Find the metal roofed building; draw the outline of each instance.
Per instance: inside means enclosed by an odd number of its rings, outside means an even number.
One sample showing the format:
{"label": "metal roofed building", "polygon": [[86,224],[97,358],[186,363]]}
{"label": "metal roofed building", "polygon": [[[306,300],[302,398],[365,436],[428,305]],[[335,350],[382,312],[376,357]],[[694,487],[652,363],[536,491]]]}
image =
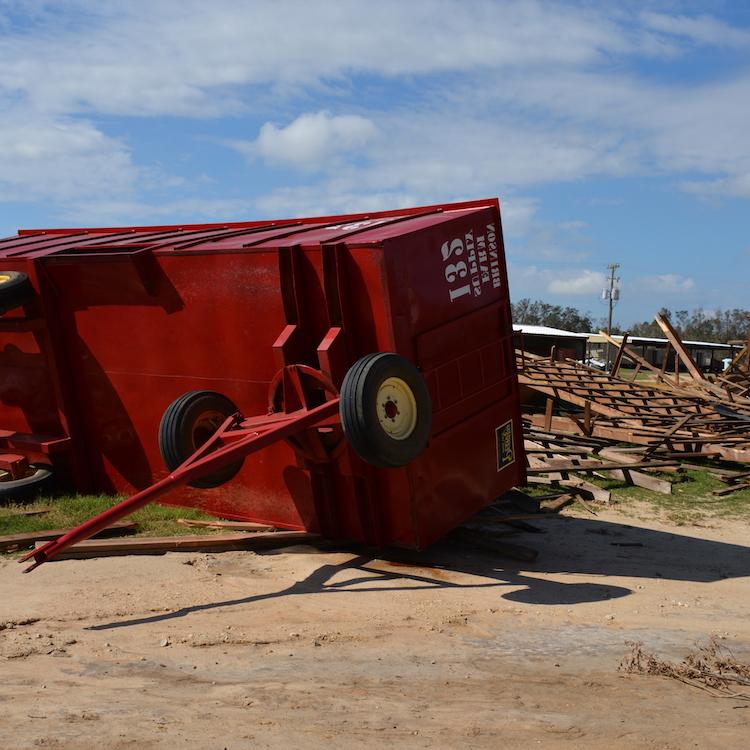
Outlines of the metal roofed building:
{"label": "metal roofed building", "polygon": [[[723,359],[732,358],[742,347],[735,344],[688,340],[682,340],[683,344],[699,368],[705,372],[721,372],[723,368]],[[650,364],[660,368],[664,366],[665,353],[667,357],[666,371],[673,371],[675,364],[674,358],[675,354],[666,339],[647,337],[629,336],[625,345],[632,349]],[[605,360],[607,344],[605,337],[599,334],[592,334],[588,336],[589,348],[589,359]],[[621,342],[624,337],[620,335],[612,335],[615,341]]]}
{"label": "metal roofed building", "polygon": [[556,359],[572,359],[583,361],[586,357],[587,344],[590,334],[572,332],[552,327],[520,323],[513,326],[516,342],[516,347],[528,352],[542,356],[551,356],[554,347]]}

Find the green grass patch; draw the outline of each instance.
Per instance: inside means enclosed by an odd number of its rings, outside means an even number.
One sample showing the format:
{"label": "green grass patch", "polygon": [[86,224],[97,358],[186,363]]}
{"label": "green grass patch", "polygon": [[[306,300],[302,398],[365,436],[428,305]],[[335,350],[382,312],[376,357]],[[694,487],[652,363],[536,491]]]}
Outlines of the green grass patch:
{"label": "green grass patch", "polygon": [[[621,366],[618,372],[618,377],[626,380],[633,381],[633,376],[635,372],[635,368]],[[636,381],[651,380],[655,380],[656,377],[654,373],[646,369],[642,369],[635,379]],[[668,377],[669,373],[667,373]]]}
{"label": "green grass patch", "polygon": [[[23,533],[55,529],[71,528],[116,504],[119,498],[103,495],[74,495],[76,496],[43,497],[29,504],[0,506],[0,535]],[[191,534],[212,533],[216,530],[188,527],[176,523],[177,518],[215,520],[215,518],[195,509],[181,508],[150,504],[123,519],[138,523],[138,536],[170,536],[180,534]],[[49,512],[38,515],[21,515],[20,512],[42,508],[52,508]]]}
{"label": "green grass patch", "polygon": [[711,492],[730,486],[710,475],[710,470],[688,470],[680,474],[658,474],[672,483],[672,495],[666,495],[635,487],[623,487],[616,482],[607,480],[602,486],[613,491],[613,500],[623,508],[634,501],[647,502],[671,521],[679,525],[695,523],[712,518],[737,518],[750,520],[750,489],[739,490],[725,496],[713,496]]}
{"label": "green grass patch", "polygon": [[[616,479],[605,479],[590,475],[584,478],[602,488],[610,490],[612,494],[612,507],[641,516],[646,509],[646,515],[661,516],[678,525],[694,524],[712,518],[733,518],[750,520],[750,489],[738,490],[725,496],[713,496],[711,492],[730,486],[711,475],[711,464],[706,460],[704,469],[691,469],[677,474],[662,472],[653,475],[672,483],[672,494],[668,495],[634,486],[628,486]],[[566,488],[553,485],[531,485],[522,489],[533,497],[557,491],[564,492]],[[721,467],[747,472],[747,465],[722,463]]]}

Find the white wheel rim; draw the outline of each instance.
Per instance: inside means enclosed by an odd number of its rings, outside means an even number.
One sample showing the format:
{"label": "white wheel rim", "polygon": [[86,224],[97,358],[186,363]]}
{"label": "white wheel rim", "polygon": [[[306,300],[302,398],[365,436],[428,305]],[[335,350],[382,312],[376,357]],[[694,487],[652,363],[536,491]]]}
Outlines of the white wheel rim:
{"label": "white wheel rim", "polygon": [[416,426],[417,420],[417,404],[412,390],[404,380],[396,377],[390,377],[381,384],[377,392],[377,414],[380,426],[388,436],[396,440],[404,440],[412,434]]}

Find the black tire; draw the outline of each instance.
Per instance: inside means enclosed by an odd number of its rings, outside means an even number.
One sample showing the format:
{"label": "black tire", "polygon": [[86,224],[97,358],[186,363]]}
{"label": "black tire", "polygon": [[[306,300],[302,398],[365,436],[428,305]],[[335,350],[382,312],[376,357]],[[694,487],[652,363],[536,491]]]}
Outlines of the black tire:
{"label": "black tire", "polygon": [[[432,404],[426,384],[419,371],[409,360],[392,353],[376,353],[360,358],[346,373],[340,390],[340,413],[343,430],[350,445],[363,460],[372,465],[383,468],[394,468],[406,465],[415,459],[426,447],[430,434],[432,419]],[[404,427],[404,433],[397,437],[386,430],[382,424],[387,424],[385,411],[378,412],[378,393],[387,386],[388,379],[395,379],[407,385],[413,399],[409,397],[411,416]],[[392,400],[394,411],[393,421],[402,416],[398,409],[398,400]],[[384,411],[386,404],[380,404]]]}
{"label": "black tire", "polygon": [[0,271],[0,315],[25,304],[31,301],[34,296],[34,290],[28,277],[25,273],[13,271]]}
{"label": "black tire", "polygon": [[0,481],[0,501],[10,501],[27,500],[39,494],[50,487],[53,473],[49,467],[38,464],[31,464],[28,476],[14,480]]}
{"label": "black tire", "polygon": [[[162,418],[159,429],[159,448],[166,465],[171,472],[182,464],[202,445],[206,442],[226,418],[238,412],[238,408],[231,400],[219,393],[211,391],[191,391],[177,398],[167,409]],[[228,465],[204,477],[193,481],[188,484],[196,488],[212,488],[217,487],[231,480],[242,468],[243,460]]]}

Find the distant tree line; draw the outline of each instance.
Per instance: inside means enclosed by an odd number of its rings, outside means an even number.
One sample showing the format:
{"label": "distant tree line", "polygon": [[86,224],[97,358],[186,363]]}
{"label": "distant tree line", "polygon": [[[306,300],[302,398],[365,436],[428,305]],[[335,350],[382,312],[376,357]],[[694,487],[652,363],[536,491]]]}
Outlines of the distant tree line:
{"label": "distant tree line", "polygon": [[583,313],[573,307],[565,307],[558,305],[552,305],[539,300],[532,301],[528,298],[524,298],[511,304],[513,321],[517,324],[522,323],[529,325],[541,325],[569,331],[587,333],[592,331],[594,323],[590,313]]}
{"label": "distant tree line", "polygon": [[[745,340],[750,332],[750,311],[736,308],[730,310],[707,312],[700,307],[691,312],[680,310],[673,312],[666,308],[662,308],[659,313],[669,319],[672,325],[683,339],[715,342],[722,343],[732,340]],[[630,327],[630,335],[663,338],[663,333],[656,322],[652,320],[639,323]]]}
{"label": "distant tree line", "polygon": [[[732,340],[746,340],[750,332],[750,311],[736,308],[728,310],[719,310],[708,312],[700,307],[692,311],[680,310],[673,312],[666,308],[662,308],[659,313],[668,318],[682,339],[722,343]],[[546,326],[574,332],[594,332],[600,329],[606,330],[606,318],[595,320],[590,312],[582,312],[573,307],[554,305],[538,300],[533,301],[528,298],[524,298],[511,304],[513,323]],[[664,338],[664,334],[654,319],[635,324],[627,330],[613,323],[612,334],[620,334],[628,330],[631,336],[638,336]]]}

